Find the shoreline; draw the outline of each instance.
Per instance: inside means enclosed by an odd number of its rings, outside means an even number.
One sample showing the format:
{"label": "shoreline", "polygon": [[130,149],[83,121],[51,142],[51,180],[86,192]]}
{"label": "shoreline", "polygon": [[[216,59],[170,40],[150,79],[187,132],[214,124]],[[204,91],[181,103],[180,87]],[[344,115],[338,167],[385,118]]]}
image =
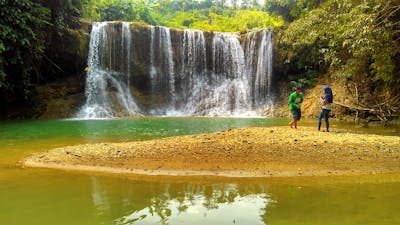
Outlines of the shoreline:
{"label": "shoreline", "polygon": [[299,171],[269,171],[268,173],[264,172],[236,171],[219,171],[181,170],[152,170],[142,169],[122,168],[118,168],[102,166],[73,165],[69,165],[45,163],[40,163],[28,161],[23,163],[24,166],[31,167],[53,169],[68,171],[94,172],[99,173],[129,175],[160,176],[172,176],[176,177],[180,176],[189,177],[197,177],[210,176],[232,178],[253,178],[276,177],[320,177],[333,176],[368,175],[387,174],[400,173],[400,169],[396,170],[391,169],[376,171],[357,171],[353,170],[349,171],[322,170],[314,171],[307,171],[303,172]]}
{"label": "shoreline", "polygon": [[249,128],[231,129],[214,133],[192,135],[164,138],[155,140],[119,143],[104,143],[70,146],[37,153],[21,161],[22,166],[119,174],[132,174],[158,176],[213,176],[236,177],[282,177],[305,176],[320,176],[372,174],[400,172],[400,137],[350,133],[318,132],[310,128],[302,127],[297,130],[284,127],[255,127]]}

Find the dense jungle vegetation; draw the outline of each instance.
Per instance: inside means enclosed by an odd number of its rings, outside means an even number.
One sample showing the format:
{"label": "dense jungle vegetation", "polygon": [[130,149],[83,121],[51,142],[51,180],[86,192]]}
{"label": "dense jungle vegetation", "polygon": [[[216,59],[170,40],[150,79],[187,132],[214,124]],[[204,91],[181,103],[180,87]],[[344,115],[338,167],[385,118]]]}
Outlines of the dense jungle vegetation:
{"label": "dense jungle vegetation", "polygon": [[[337,78],[343,81],[352,81],[359,84],[359,88],[365,92],[384,96],[377,105],[390,102],[388,108],[392,107],[392,112],[398,111],[400,83],[400,0],[267,0],[263,1],[251,0],[79,0],[0,0],[0,104],[5,105],[16,102],[35,107],[35,86],[62,78],[76,72],[59,64],[56,60],[66,47],[62,45],[66,32],[81,28],[83,21],[104,21],[113,20],[136,21],[147,24],[181,28],[190,28],[214,31],[234,32],[262,28],[274,28],[278,37],[276,41],[278,52],[276,73],[285,79],[299,82],[305,85],[312,85],[319,76],[325,75]],[[365,100],[366,107],[372,103]],[[83,71],[84,65],[77,70]]]}

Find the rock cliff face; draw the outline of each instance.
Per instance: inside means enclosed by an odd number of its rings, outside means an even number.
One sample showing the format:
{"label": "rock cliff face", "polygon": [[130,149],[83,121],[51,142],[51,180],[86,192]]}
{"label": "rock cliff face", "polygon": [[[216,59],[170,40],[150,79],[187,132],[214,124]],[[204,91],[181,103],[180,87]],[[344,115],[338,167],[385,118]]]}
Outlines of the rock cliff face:
{"label": "rock cliff face", "polygon": [[[84,101],[84,70],[87,64],[90,24],[83,21],[74,29],[48,30],[47,42],[41,60],[35,61],[35,68],[32,72],[30,80],[33,87],[29,90],[29,95],[23,95],[12,88],[6,89],[0,100],[1,104],[0,119],[13,119],[40,118],[60,118],[71,117],[76,113],[77,107],[81,105]],[[17,86],[20,84],[12,84]]]}
{"label": "rock cliff face", "polygon": [[89,40],[89,34],[90,24],[81,20],[81,25],[76,29],[64,29],[61,35],[53,37],[53,43],[50,48],[46,50],[46,63],[42,69],[42,73],[45,73],[49,80],[44,84],[38,85],[36,88],[35,108],[31,113],[33,117],[48,118],[64,118],[73,117],[77,109],[84,102],[85,76],[85,69],[87,63]]}
{"label": "rock cliff face", "polygon": [[76,116],[83,118],[147,115],[246,115],[251,114],[255,115],[257,110],[273,107],[272,72],[273,40],[273,32],[267,29],[240,34],[232,33],[214,33],[195,30],[177,30],[164,27],[157,27],[125,22],[104,22],[93,24],[89,48],[88,64],[90,68],[86,80],[86,102]]}

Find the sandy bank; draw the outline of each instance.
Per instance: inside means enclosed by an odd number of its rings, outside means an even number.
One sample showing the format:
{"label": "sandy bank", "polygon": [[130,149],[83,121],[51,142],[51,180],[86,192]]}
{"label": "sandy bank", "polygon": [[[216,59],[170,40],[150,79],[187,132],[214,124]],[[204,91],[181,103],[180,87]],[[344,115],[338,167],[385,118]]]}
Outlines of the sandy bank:
{"label": "sandy bank", "polygon": [[333,132],[329,133],[315,131],[311,128],[301,128],[297,130],[286,127],[259,127],[254,128],[234,129],[216,133],[174,137],[148,141],[120,143],[106,143],[70,146],[38,153],[21,161],[25,166],[77,170],[157,175],[215,175],[240,177],[269,176],[314,176],[395,172],[400,172],[400,137]]}

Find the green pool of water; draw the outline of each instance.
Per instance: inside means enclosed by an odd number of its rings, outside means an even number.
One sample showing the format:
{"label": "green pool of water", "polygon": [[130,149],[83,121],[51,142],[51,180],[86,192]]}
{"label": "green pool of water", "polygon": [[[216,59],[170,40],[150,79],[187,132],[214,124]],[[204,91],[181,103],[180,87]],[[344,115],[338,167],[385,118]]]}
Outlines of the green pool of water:
{"label": "green pool of water", "polygon": [[[371,225],[400,224],[400,174],[394,174],[348,177],[261,178],[184,177],[115,176],[98,173],[69,172],[56,170],[28,168],[21,168],[18,164],[19,160],[33,153],[61,146],[109,141],[115,142],[152,139],[163,137],[216,131],[239,127],[285,125],[289,121],[282,119],[242,118],[139,118],[132,119],[86,121],[64,120],[0,122],[0,224],[9,225],[70,225],[125,224],[199,224],[217,225],[230,224],[313,225],[362,224]],[[380,128],[361,128],[348,124],[335,124],[333,128],[338,132],[345,132],[351,130],[356,132],[398,135],[398,127]],[[304,121],[303,125],[312,126],[315,121]]]}

